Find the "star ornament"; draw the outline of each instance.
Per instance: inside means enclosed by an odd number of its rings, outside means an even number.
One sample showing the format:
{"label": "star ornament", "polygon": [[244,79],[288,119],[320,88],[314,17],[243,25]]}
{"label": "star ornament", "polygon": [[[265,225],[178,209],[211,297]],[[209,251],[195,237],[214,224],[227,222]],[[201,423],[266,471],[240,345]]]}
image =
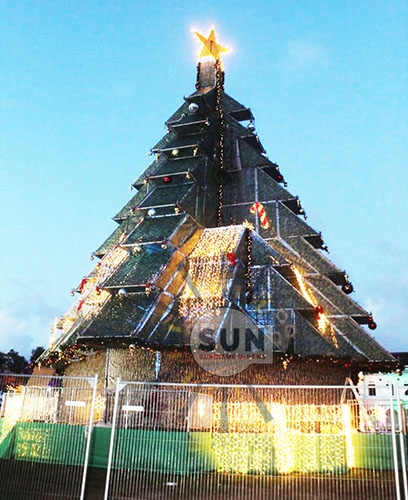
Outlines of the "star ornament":
{"label": "star ornament", "polygon": [[208,57],[208,56],[213,58],[216,60],[221,60],[220,54],[230,51],[226,48],[217,43],[216,36],[213,28],[207,38],[201,34],[195,31],[194,33],[203,45],[199,58]]}

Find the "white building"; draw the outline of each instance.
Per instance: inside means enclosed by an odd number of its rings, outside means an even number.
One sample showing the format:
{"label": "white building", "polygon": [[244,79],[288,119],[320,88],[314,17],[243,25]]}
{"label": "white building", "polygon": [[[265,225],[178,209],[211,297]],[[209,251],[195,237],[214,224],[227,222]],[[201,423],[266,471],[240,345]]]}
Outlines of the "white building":
{"label": "white building", "polygon": [[[360,430],[365,431],[389,431],[394,425],[396,429],[405,428],[408,420],[408,366],[402,371],[387,373],[364,374],[360,371],[356,397],[359,403],[360,415]],[[392,405],[395,413],[392,415],[390,411]]]}

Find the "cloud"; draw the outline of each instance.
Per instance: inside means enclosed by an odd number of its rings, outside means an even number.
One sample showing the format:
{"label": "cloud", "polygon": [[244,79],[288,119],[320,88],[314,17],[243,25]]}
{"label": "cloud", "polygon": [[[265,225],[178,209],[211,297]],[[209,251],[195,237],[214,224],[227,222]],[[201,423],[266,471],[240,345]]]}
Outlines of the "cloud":
{"label": "cloud", "polygon": [[286,68],[289,73],[297,73],[304,72],[308,70],[323,67],[327,67],[329,63],[329,58],[327,53],[324,48],[317,44],[302,40],[294,40],[289,42],[287,49],[287,53]]}
{"label": "cloud", "polygon": [[56,307],[45,301],[40,292],[33,289],[19,288],[12,291],[19,292],[15,297],[10,296],[2,298],[0,305],[0,351],[7,352],[12,348],[29,359],[33,349],[40,345],[48,345],[50,333],[50,329],[55,313]]}
{"label": "cloud", "polygon": [[15,349],[11,344],[10,339],[18,339],[19,343],[25,342],[31,338],[26,332],[29,330],[29,324],[28,320],[17,315],[7,307],[0,310],[0,351],[7,351],[12,348]]}

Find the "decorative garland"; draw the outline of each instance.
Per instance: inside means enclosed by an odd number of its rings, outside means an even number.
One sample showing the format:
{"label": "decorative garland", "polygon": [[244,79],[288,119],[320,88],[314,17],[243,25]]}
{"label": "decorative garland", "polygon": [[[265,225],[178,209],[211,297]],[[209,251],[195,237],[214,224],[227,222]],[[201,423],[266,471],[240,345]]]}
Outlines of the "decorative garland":
{"label": "decorative garland", "polygon": [[249,229],[247,229],[247,260],[245,272],[245,296],[246,304],[250,304],[252,301],[253,292],[252,288],[251,277],[252,255],[252,238]]}
{"label": "decorative garland", "polygon": [[42,360],[36,364],[40,366],[50,367],[54,368],[56,372],[62,372],[65,368],[67,366],[72,363],[82,361],[87,357],[94,355],[100,350],[100,346],[94,348],[83,344],[74,344],[74,345],[65,347],[64,350],[50,351],[47,358]]}
{"label": "decorative garland", "polygon": [[218,183],[219,186],[218,191],[218,211],[217,209],[218,226],[221,226],[221,221],[223,201],[223,185],[228,181],[224,171],[224,143],[225,123],[224,114],[221,103],[221,93],[224,87],[224,74],[222,70],[221,61],[217,59],[215,63],[216,73],[216,84],[215,88],[216,92],[216,104],[215,108],[218,116],[218,126],[219,138],[216,153],[216,167],[217,169],[214,174],[215,179]]}

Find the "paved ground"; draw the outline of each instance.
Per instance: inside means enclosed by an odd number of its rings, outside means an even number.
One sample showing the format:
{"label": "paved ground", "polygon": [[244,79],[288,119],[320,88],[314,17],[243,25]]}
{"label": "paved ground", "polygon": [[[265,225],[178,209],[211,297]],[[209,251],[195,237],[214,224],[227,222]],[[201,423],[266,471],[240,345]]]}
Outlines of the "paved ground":
{"label": "paved ground", "polygon": [[[392,500],[396,499],[394,474],[390,471],[359,471],[347,474],[331,475],[300,475],[296,474],[268,476],[207,473],[186,475],[165,474],[122,470],[112,472],[109,500],[177,500],[266,500],[270,499],[289,500]],[[10,461],[0,460],[0,500],[79,500],[82,472],[81,467],[49,466],[19,461]],[[89,468],[85,500],[103,500],[106,475],[106,469]]]}

